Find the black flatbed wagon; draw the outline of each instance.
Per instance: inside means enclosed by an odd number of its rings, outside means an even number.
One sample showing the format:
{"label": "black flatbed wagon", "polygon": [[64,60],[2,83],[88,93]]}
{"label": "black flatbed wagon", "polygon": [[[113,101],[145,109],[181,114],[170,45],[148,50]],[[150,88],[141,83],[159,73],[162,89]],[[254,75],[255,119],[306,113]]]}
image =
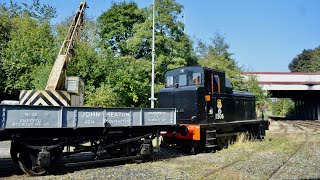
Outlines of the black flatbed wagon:
{"label": "black flatbed wagon", "polygon": [[150,109],[128,108],[99,108],[77,107],[34,106],[8,105],[0,105],[0,141],[11,140],[11,156],[14,162],[16,162],[25,173],[32,175],[43,175],[61,165],[63,157],[68,155],[86,152],[90,152],[94,154],[92,162],[108,162],[113,160],[140,159],[147,158],[152,152],[152,139],[159,135],[159,131],[173,131],[176,124],[176,113],[175,109],[169,108]]}

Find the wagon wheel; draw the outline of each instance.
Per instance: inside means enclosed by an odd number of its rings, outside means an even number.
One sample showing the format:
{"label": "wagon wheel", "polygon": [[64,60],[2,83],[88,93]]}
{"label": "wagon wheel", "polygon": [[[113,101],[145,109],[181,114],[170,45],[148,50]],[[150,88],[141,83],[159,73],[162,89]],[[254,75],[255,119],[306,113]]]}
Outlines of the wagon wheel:
{"label": "wagon wheel", "polygon": [[36,164],[32,162],[34,162],[36,158],[31,152],[25,151],[24,152],[20,152],[18,155],[18,162],[19,166],[23,172],[30,175],[31,176],[39,176],[43,175],[47,173],[47,171],[46,169],[35,166],[32,165]]}
{"label": "wagon wheel", "polygon": [[63,148],[62,147],[58,148],[57,148],[51,151],[52,159],[51,157],[51,162],[50,162],[51,164],[49,169],[47,169],[47,173],[48,173],[52,174],[50,173],[62,172],[64,171],[65,165],[62,159],[63,157]]}
{"label": "wagon wheel", "polygon": [[[140,154],[141,148],[141,144],[139,143],[131,143],[133,144],[129,144],[127,145],[128,151],[127,156],[132,156],[137,155],[137,156],[136,158],[131,160],[133,163],[137,163],[137,164],[141,163],[146,162],[150,159],[150,156],[143,156]],[[139,158],[138,155],[139,155],[140,155]]]}
{"label": "wagon wheel", "polygon": [[19,164],[18,159],[19,147],[18,143],[17,143],[13,141],[12,140],[11,145],[10,151],[11,159],[12,159],[14,163],[18,165]]}

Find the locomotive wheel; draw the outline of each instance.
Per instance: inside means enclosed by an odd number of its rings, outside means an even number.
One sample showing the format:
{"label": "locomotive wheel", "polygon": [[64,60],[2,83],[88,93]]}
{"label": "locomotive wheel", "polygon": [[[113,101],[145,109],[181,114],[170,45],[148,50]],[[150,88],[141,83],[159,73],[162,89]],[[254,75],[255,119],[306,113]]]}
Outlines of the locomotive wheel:
{"label": "locomotive wheel", "polygon": [[229,138],[227,137],[219,137],[221,138],[217,138],[217,148],[220,150],[227,148],[228,148],[229,142]]}
{"label": "locomotive wheel", "polygon": [[204,151],[205,150],[204,145],[203,143],[202,145],[200,141],[192,141],[190,142],[189,142],[185,148],[187,152],[188,153],[192,155],[195,155]]}
{"label": "locomotive wheel", "polygon": [[47,170],[43,168],[38,167],[34,167],[33,164],[33,160],[31,160],[35,158],[30,152],[24,151],[26,152],[20,152],[18,156],[18,162],[19,166],[23,172],[31,176],[39,176],[43,175],[47,173]]}

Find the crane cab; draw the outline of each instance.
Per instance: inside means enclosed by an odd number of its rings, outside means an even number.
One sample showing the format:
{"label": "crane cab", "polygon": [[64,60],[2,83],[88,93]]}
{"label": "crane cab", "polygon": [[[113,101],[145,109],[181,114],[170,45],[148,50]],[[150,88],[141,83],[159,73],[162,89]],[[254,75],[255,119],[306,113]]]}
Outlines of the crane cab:
{"label": "crane cab", "polygon": [[65,88],[66,90],[70,95],[71,106],[78,107],[82,107],[84,104],[84,84],[83,80],[79,77],[73,76],[69,77],[67,77],[65,83]]}

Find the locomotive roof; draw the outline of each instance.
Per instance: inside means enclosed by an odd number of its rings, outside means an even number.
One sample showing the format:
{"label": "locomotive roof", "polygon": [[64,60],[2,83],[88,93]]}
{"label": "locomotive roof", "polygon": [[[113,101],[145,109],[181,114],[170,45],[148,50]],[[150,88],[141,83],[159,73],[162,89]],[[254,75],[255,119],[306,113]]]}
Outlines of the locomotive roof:
{"label": "locomotive roof", "polygon": [[185,71],[200,72],[207,70],[212,71],[218,72],[221,73],[225,73],[225,71],[221,70],[217,70],[210,68],[199,66],[187,66],[185,67],[181,67],[170,70],[166,72],[166,76],[171,75],[177,74],[177,72],[181,71],[183,69]]}
{"label": "locomotive roof", "polygon": [[252,93],[245,91],[241,91],[233,90],[233,95],[237,95],[250,97],[254,97],[255,95]]}

